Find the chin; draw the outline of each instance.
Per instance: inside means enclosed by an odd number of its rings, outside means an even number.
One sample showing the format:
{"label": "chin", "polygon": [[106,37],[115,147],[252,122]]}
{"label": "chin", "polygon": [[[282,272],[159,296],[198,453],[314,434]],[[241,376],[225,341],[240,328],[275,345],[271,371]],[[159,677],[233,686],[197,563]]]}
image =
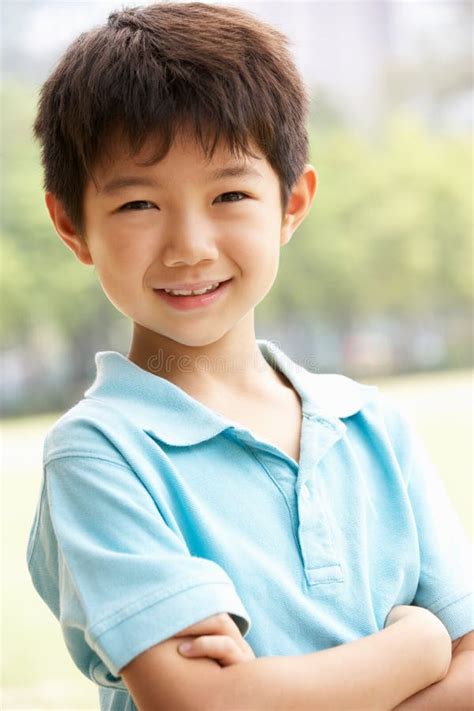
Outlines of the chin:
{"label": "chin", "polygon": [[217,342],[222,338],[223,334],[218,336],[214,335],[206,336],[202,334],[195,334],[195,336],[188,334],[181,336],[176,335],[175,337],[170,336],[171,339],[180,344],[187,347],[203,348],[204,347],[209,346]]}
{"label": "chin", "polygon": [[[186,347],[194,347],[198,348],[208,346],[220,340],[226,333],[219,333],[216,329],[205,332],[201,325],[196,324],[194,329],[193,324],[187,323],[182,330],[172,329],[155,330],[156,335],[167,339],[171,341]],[[149,328],[150,335],[155,329]]]}

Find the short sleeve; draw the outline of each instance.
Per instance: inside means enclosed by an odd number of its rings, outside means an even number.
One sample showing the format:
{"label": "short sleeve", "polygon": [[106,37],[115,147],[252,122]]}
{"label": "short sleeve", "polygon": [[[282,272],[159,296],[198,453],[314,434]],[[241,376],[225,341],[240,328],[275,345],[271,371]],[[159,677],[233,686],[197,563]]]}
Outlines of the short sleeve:
{"label": "short sleeve", "polygon": [[405,437],[409,452],[409,465],[407,471],[407,490],[414,516],[418,537],[420,564],[420,577],[413,604],[428,609],[441,620],[454,640],[474,629],[473,561],[471,545],[444,485],[425,448],[409,421],[406,421]]}
{"label": "short sleeve", "polygon": [[45,465],[42,491],[28,545],[28,564],[35,587],[59,620],[68,649],[75,663],[84,674],[100,685],[125,688],[118,671],[144,650],[172,636],[182,629],[219,612],[230,613],[243,635],[250,629],[250,619],[228,575],[222,567],[212,560],[191,555],[182,534],[164,519],[157,504],[141,481],[127,465],[91,456],[72,455],[54,459]]}

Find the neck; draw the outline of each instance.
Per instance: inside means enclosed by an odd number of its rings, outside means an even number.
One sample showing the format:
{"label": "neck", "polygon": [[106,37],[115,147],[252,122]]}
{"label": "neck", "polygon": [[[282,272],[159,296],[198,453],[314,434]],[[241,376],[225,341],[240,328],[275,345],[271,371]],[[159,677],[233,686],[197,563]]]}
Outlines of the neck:
{"label": "neck", "polygon": [[254,393],[270,383],[281,382],[281,378],[265,359],[257,344],[253,323],[246,323],[242,320],[231,332],[210,343],[194,345],[184,344],[148,330],[139,324],[134,324],[133,338],[127,358],[140,367],[171,382],[189,392],[225,392]]}

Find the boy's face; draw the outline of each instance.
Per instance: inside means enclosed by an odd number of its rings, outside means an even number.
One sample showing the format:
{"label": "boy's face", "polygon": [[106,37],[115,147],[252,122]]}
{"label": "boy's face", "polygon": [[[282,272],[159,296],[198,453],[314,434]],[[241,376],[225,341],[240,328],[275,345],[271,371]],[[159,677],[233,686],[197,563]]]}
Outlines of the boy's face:
{"label": "boy's face", "polygon": [[[152,156],[154,148],[151,137],[137,156],[129,157],[123,144],[114,145],[114,156],[94,171],[97,188],[92,181],[87,184],[84,199],[84,210],[87,244],[71,232],[67,233],[67,220],[52,196],[47,197],[48,209],[61,237],[83,263],[93,264],[104,291],[111,302],[120,312],[133,321],[151,348],[156,334],[188,346],[205,346],[218,340],[245,319],[253,320],[254,308],[270,290],[278,270],[280,247],[288,241],[310,207],[316,187],[316,175],[313,166],[308,166],[303,180],[290,199],[287,216],[282,224],[279,180],[266,159],[245,158],[245,164],[252,174],[216,178],[213,173],[240,163],[223,145],[218,146],[211,162],[207,160],[199,144],[180,133],[163,161],[144,168],[136,163]],[[210,284],[229,280],[229,284],[219,290],[209,303],[191,308],[181,309],[160,296],[157,290],[190,283],[206,282]]]}

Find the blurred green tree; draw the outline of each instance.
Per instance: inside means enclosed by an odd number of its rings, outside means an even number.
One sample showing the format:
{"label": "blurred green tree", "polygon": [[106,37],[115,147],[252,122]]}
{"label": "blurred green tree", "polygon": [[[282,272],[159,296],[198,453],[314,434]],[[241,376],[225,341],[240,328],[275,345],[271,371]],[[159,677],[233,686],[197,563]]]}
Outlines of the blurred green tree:
{"label": "blurred green tree", "polygon": [[471,260],[471,212],[469,138],[432,135],[412,117],[400,115],[393,118],[375,141],[370,141],[340,128],[320,133],[314,125],[311,130],[312,162],[318,172],[319,184],[312,210],[290,242],[282,251],[279,278],[268,300],[268,314],[276,316],[290,312],[319,315],[347,325],[354,319],[377,314],[413,315],[453,308],[466,309],[472,305]]}
{"label": "blurred green tree", "polygon": [[28,342],[28,334],[39,324],[51,322],[57,331],[70,341],[89,342],[92,333],[97,335],[100,324],[113,316],[113,311],[98,285],[92,268],[84,268],[58,238],[50,222],[44,201],[39,149],[32,135],[32,126],[37,98],[31,88],[20,84],[7,84],[2,91],[2,102],[4,120],[2,142],[4,148],[3,167],[2,252],[2,318],[0,322],[0,333],[4,346]]}

